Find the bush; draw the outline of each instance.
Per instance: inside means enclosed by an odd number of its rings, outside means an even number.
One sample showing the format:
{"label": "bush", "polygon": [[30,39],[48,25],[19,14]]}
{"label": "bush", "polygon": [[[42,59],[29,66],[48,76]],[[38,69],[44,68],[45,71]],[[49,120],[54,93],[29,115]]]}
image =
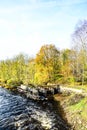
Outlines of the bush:
{"label": "bush", "polygon": [[10,78],[7,82],[7,86],[14,87],[20,86],[23,82],[19,80],[11,79]]}
{"label": "bush", "polygon": [[3,79],[0,79],[0,86],[4,86],[3,87],[6,85],[7,81]]}

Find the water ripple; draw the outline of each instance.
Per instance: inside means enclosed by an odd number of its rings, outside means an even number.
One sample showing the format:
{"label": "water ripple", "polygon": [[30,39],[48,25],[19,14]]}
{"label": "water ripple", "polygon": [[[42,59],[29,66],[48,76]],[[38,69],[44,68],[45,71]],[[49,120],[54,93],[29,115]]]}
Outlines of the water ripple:
{"label": "water ripple", "polygon": [[44,102],[42,103],[36,102],[32,100],[26,99],[20,96],[16,95],[13,94],[8,91],[7,90],[0,87],[0,130],[47,130],[45,129],[54,130],[62,130],[61,127],[64,130],[68,130],[67,126],[64,123],[59,116],[57,116],[55,112],[52,109],[52,104],[50,103]]}

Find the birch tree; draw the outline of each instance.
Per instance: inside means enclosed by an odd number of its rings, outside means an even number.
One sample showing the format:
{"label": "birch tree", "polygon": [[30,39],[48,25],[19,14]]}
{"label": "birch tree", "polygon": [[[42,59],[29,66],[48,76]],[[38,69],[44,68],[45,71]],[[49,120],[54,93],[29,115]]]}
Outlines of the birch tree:
{"label": "birch tree", "polygon": [[81,81],[83,86],[84,82],[85,80],[86,82],[86,78],[87,64],[87,20],[83,20],[85,21],[80,21],[77,25],[73,34],[72,37],[73,48],[76,53],[75,57],[76,59],[75,58],[76,62],[76,72],[77,76],[77,78],[78,76]]}

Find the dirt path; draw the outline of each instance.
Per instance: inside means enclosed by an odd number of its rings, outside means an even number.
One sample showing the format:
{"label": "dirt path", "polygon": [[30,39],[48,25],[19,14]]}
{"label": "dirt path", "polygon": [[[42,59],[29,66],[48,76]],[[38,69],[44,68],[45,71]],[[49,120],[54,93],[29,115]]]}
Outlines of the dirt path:
{"label": "dirt path", "polygon": [[66,92],[74,93],[78,94],[82,94],[83,96],[87,96],[87,93],[82,89],[78,89],[65,87],[60,86],[60,91],[61,93]]}

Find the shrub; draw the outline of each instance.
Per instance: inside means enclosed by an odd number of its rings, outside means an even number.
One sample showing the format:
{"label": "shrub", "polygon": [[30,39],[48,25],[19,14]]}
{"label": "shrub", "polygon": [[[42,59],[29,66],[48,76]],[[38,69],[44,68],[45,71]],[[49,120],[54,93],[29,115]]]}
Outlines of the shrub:
{"label": "shrub", "polygon": [[20,86],[23,82],[19,80],[13,79],[9,79],[7,82],[7,86],[14,87]]}

